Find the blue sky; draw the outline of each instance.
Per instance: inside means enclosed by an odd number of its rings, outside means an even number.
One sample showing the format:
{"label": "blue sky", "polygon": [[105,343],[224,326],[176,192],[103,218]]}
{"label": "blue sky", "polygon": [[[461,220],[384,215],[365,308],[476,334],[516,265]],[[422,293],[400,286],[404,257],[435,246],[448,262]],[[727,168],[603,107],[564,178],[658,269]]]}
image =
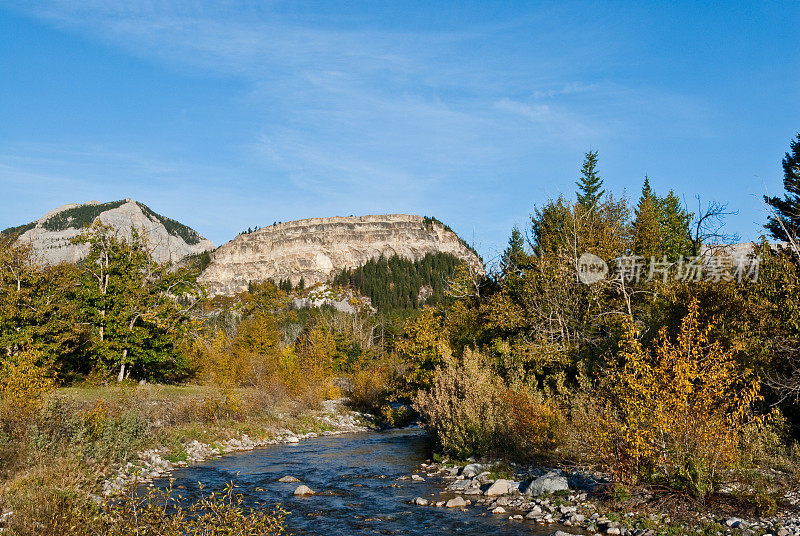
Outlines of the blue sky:
{"label": "blue sky", "polygon": [[181,220],[220,245],[247,227],[316,216],[404,213],[433,215],[446,222],[490,260],[502,251],[514,224],[524,226],[534,206],[562,193],[571,197],[585,150],[599,150],[599,168],[608,189],[637,198],[645,173],[660,194],[674,188],[694,208],[694,195],[726,202],[740,214],[729,218],[729,228],[747,240],[757,238],[766,216],[760,197],[782,192],[780,160],[800,127],[800,2],[601,2],[210,2],[32,1],[0,3],[0,228],[30,221],[62,203],[134,197],[164,215]]}

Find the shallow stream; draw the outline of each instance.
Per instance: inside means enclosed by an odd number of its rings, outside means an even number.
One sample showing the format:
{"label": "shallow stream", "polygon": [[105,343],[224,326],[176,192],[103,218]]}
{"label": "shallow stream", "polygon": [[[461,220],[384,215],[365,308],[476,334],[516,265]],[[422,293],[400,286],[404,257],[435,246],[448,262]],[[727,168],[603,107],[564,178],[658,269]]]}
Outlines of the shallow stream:
{"label": "shallow stream", "polygon": [[[423,431],[403,429],[378,433],[374,432],[312,438],[293,444],[283,444],[234,453],[175,471],[172,476],[180,494],[190,497],[197,495],[199,482],[203,483],[206,491],[220,490],[231,480],[244,496],[247,505],[269,508],[279,503],[288,511],[287,528],[292,534],[345,535],[368,534],[440,534],[493,535],[548,534],[561,527],[538,525],[529,521],[509,521],[508,515],[494,516],[483,507],[472,507],[466,512],[444,508],[408,504],[417,496],[435,500],[451,498],[451,494],[441,494],[445,484],[437,477],[426,478],[424,482],[397,479],[410,476],[430,455],[426,436]],[[282,483],[277,480],[286,475],[294,476],[317,493],[313,496],[295,497],[292,493],[300,483]],[[154,482],[159,486],[166,486],[168,481],[164,479]]]}

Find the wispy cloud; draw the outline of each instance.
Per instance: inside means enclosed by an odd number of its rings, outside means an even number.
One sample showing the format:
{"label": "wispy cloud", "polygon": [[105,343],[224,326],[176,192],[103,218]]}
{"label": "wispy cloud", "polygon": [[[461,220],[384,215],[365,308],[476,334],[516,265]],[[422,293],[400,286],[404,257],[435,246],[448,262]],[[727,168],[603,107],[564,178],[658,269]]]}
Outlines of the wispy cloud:
{"label": "wispy cloud", "polygon": [[[218,229],[259,224],[259,217],[289,220],[293,215],[308,216],[320,211],[448,211],[454,227],[465,229],[478,210],[488,213],[497,229],[510,227],[509,200],[501,195],[509,178],[519,181],[536,156],[560,151],[571,156],[609,134],[609,125],[627,120],[623,102],[636,99],[638,88],[615,85],[599,78],[591,63],[609,58],[590,31],[551,28],[532,17],[539,31],[531,33],[523,20],[416,29],[386,24],[378,28],[365,17],[349,21],[337,15],[296,14],[292,3],[258,2],[243,6],[226,3],[34,0],[12,3],[17,10],[66,31],[89,37],[143,59],[198,78],[235,79],[242,87],[231,101],[219,103],[247,127],[227,166],[205,166],[166,156],[155,148],[133,153],[118,147],[30,146],[0,149],[0,181],[27,175],[40,183],[74,180],[86,186],[72,191],[117,191],[103,185],[103,176],[138,184],[138,191],[150,191],[186,206],[181,195],[212,208],[205,220],[221,215]],[[637,97],[642,102],[664,101],[678,107],[679,99],[665,93]],[[551,54],[553,43],[571,42],[559,57]],[[234,211],[216,206],[225,201],[249,208]],[[228,224],[232,213],[250,220]],[[515,198],[518,211],[530,202]],[[191,189],[202,181],[204,196]],[[269,192],[260,198],[246,192]],[[500,44],[489,53],[487,44]],[[603,107],[592,106],[601,98]]]}

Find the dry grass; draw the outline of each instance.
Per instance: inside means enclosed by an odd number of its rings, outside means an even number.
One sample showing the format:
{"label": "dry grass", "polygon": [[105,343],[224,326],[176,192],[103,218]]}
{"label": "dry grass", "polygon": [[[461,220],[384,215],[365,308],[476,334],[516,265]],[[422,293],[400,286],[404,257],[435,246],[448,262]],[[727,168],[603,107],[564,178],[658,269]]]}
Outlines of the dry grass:
{"label": "dry grass", "polygon": [[[220,393],[212,387],[194,385],[180,386],[124,383],[105,386],[84,386],[59,389],[24,426],[0,427],[0,510],[15,510],[15,531],[19,534],[127,534],[117,530],[122,524],[98,524],[95,532],[81,532],[73,527],[107,521],[122,512],[115,507],[98,505],[94,499],[100,494],[102,481],[118,467],[128,461],[135,461],[138,451],[160,447],[165,454],[181,452],[186,443],[196,440],[211,444],[246,434],[252,437],[265,437],[285,428],[301,433],[312,431],[320,433],[328,428],[304,412],[301,406],[283,398],[278,405],[270,405],[270,394],[253,387],[235,390],[240,403],[236,411],[214,415],[208,407]],[[232,494],[222,502],[186,506],[184,512],[214,514],[206,519],[233,519],[243,527],[259,527],[252,516],[236,517],[241,510]],[[229,534],[224,532],[192,530],[179,531],[165,519],[150,519],[152,527],[141,534]],[[266,534],[276,534],[278,524],[268,524]],[[243,529],[239,534],[252,534]]]}

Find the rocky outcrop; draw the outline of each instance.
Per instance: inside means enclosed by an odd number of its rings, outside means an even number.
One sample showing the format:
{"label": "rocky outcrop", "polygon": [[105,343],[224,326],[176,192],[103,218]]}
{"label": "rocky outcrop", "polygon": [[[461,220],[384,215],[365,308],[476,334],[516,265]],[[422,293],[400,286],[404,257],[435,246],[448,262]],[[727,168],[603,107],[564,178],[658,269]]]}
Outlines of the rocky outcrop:
{"label": "rocky outcrop", "polygon": [[247,289],[249,282],[288,279],[296,285],[302,278],[307,285],[325,281],[343,269],[355,268],[374,258],[398,256],[411,260],[419,260],[429,253],[449,253],[467,262],[476,270],[482,272],[482,264],[479,258],[454,232],[437,220],[420,216],[396,214],[347,217],[315,218],[278,224],[239,236],[218,248],[211,256],[211,262],[199,278],[212,295],[230,295]]}
{"label": "rocky outcrop", "polygon": [[145,205],[129,199],[106,203],[94,201],[84,204],[68,204],[51,211],[38,220],[22,226],[5,230],[2,234],[18,234],[20,242],[30,244],[34,255],[38,260],[53,264],[64,262],[78,262],[88,254],[88,246],[84,244],[73,244],[72,240],[96,220],[114,228],[120,237],[130,239],[132,227],[136,229],[146,238],[154,258],[159,262],[177,262],[189,255],[213,250],[213,244],[192,229],[178,222],[155,213]]}

